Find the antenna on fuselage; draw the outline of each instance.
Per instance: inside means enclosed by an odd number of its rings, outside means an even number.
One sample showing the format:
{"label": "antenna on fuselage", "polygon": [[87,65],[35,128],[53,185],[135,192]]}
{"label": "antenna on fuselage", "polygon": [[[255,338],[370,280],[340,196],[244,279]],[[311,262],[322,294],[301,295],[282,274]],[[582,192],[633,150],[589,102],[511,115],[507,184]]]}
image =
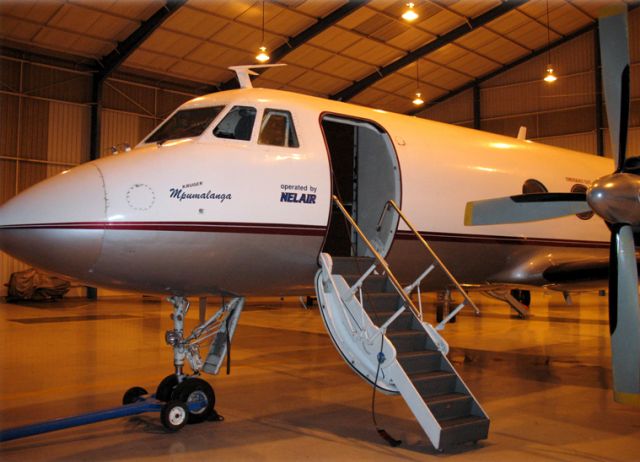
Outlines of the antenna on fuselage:
{"label": "antenna on fuselage", "polygon": [[253,88],[250,78],[251,75],[260,75],[251,69],[285,66],[287,64],[265,64],[263,65],[254,65],[232,66],[227,68],[235,72],[239,82],[240,88]]}

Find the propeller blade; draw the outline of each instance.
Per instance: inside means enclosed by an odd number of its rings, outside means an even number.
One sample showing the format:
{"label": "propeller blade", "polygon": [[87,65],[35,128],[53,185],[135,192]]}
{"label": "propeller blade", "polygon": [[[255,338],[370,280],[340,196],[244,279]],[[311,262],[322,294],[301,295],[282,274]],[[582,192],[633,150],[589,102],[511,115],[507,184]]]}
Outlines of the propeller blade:
{"label": "propeller blade", "polygon": [[601,17],[599,21],[600,46],[602,61],[602,77],[608,122],[613,155],[616,162],[616,172],[621,172],[625,163],[629,112],[629,65],[628,32],[626,6],[622,12],[616,8],[612,15]]}
{"label": "propeller blade", "polygon": [[630,225],[615,225],[612,229],[612,234],[610,254],[609,306],[614,394],[614,400],[624,404],[631,404],[640,406],[640,311],[638,295],[638,275],[633,230]]}
{"label": "propeller blade", "polygon": [[486,225],[524,222],[541,220],[588,212],[591,210],[586,201],[586,193],[541,193],[537,194],[526,194],[478,201],[468,202],[466,206],[464,222],[466,226]]}

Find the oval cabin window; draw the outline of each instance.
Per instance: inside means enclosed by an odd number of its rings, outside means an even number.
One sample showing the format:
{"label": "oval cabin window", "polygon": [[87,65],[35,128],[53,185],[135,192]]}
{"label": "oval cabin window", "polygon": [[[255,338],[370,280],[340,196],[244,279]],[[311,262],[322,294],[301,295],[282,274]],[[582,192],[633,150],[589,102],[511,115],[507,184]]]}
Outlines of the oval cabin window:
{"label": "oval cabin window", "polygon": [[524,182],[522,189],[522,194],[526,194],[547,193],[548,191],[544,184],[537,180],[533,179],[529,179]]}
{"label": "oval cabin window", "polygon": [[[580,184],[574,184],[571,189],[572,194],[573,193],[586,193],[587,189],[586,185]],[[592,211],[581,213],[576,215],[579,219],[586,220],[588,220],[594,216],[594,212]]]}

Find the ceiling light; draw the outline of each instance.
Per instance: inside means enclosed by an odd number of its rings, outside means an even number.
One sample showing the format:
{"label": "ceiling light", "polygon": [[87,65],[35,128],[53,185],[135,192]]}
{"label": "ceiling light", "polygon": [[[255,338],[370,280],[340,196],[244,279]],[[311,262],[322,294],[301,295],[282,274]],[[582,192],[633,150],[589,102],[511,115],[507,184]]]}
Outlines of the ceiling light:
{"label": "ceiling light", "polygon": [[[546,5],[547,27],[547,36],[548,62],[551,62],[551,51],[550,34],[551,30],[550,28],[549,5],[549,0],[546,0]],[[558,77],[554,74],[554,70],[551,64],[547,64],[546,69],[545,75],[543,80],[548,83],[552,83],[556,81]]]}
{"label": "ceiling light", "polygon": [[402,18],[407,21],[411,22],[418,18],[419,16],[414,10],[414,3],[408,3],[405,5],[409,8],[402,14]]}
{"label": "ceiling light", "polygon": [[556,81],[558,76],[554,75],[554,69],[550,66],[552,65],[547,65],[546,74],[544,78],[544,81],[548,83],[552,83]]}
{"label": "ceiling light", "polygon": [[266,47],[262,45],[259,49],[259,53],[255,57],[259,62],[263,63],[269,60],[270,56],[266,53]]}
{"label": "ceiling light", "polygon": [[255,59],[261,63],[267,62],[271,58],[266,52],[266,48],[264,44],[265,42],[265,7],[264,0],[262,0],[262,42],[261,40],[262,45],[259,48],[259,52],[256,56]]}
{"label": "ceiling light", "polygon": [[421,98],[421,94],[420,92],[416,92],[415,95],[415,97],[412,102],[414,105],[419,106],[423,104],[424,104],[424,100]]}

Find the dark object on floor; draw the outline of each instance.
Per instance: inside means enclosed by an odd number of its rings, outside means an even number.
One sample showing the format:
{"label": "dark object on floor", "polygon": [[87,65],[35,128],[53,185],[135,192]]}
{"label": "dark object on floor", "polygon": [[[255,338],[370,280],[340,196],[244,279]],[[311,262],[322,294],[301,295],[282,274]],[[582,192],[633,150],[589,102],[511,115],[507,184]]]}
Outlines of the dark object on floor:
{"label": "dark object on floor", "polygon": [[32,268],[23,271],[12,273],[8,284],[4,284],[8,287],[8,292],[7,301],[33,300],[37,301],[48,300],[53,300],[62,298],[70,289],[70,282]]}

